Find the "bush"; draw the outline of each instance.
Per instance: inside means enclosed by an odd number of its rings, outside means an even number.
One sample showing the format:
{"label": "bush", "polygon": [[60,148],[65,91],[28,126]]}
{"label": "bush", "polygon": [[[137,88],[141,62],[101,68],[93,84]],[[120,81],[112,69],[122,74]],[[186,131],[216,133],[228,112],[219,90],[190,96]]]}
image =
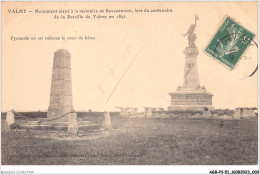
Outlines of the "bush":
{"label": "bush", "polygon": [[14,123],[10,125],[10,129],[13,130],[17,129],[21,129],[21,126],[17,124]]}

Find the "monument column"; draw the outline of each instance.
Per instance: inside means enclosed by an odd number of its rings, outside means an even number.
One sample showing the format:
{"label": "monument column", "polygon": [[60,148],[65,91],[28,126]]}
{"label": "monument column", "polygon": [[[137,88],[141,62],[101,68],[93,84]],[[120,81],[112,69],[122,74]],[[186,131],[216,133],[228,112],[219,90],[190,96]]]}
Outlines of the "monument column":
{"label": "monument column", "polygon": [[71,56],[69,52],[67,50],[63,49],[59,49],[54,53],[53,64],[52,79],[51,84],[50,101],[47,116],[49,118],[55,118],[73,111],[72,100],[72,92],[71,71]]}
{"label": "monument column", "polygon": [[197,56],[199,52],[198,51],[196,47],[186,47],[184,51],[185,57],[185,63],[184,74],[183,87],[193,89],[198,87],[199,85],[200,87],[199,79],[197,63]]}

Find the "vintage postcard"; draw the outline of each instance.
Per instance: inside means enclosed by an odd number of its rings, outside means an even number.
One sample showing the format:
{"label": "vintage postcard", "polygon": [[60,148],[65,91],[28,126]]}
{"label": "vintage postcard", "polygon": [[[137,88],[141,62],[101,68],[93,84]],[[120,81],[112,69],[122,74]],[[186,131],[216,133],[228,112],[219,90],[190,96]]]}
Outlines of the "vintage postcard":
{"label": "vintage postcard", "polygon": [[[3,168],[7,165],[162,165],[254,165],[249,168],[226,169],[212,168],[200,173],[214,174],[221,173],[237,173],[258,174],[259,170],[253,166],[258,166],[258,1],[222,1],[218,2],[194,1],[123,2],[65,1],[1,1],[1,73],[1,164]],[[48,169],[35,170],[31,169],[19,169],[17,173],[33,174],[47,172]],[[10,173],[11,169],[1,169],[2,173]],[[68,166],[58,172],[62,174]],[[88,173],[88,168],[82,171]],[[182,172],[188,172],[187,167]]]}

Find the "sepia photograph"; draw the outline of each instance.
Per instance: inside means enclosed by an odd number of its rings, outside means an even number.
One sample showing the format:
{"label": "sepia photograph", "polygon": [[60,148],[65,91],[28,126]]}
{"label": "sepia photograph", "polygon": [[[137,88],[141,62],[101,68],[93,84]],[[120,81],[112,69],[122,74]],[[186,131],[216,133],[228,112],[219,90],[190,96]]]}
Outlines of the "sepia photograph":
{"label": "sepia photograph", "polygon": [[[113,1],[107,2],[93,1],[1,1],[1,166],[14,165],[141,165],[170,165],[174,166],[185,165],[243,165],[258,166],[258,1],[252,1],[131,1]],[[203,172],[207,174],[259,174],[259,169],[242,169],[238,167],[231,170],[216,168]],[[12,174],[34,174],[37,172],[19,169]],[[7,170],[1,172],[7,174]]]}

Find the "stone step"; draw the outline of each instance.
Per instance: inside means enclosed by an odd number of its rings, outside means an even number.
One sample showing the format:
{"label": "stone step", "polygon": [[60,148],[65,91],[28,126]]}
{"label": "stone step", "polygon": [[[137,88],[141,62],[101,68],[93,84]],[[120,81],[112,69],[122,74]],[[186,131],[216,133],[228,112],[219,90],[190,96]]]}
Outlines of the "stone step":
{"label": "stone step", "polygon": [[61,126],[68,126],[68,122],[51,122],[49,123],[44,123],[41,125],[47,125],[58,126],[56,127]]}
{"label": "stone step", "polygon": [[68,119],[59,119],[55,120],[51,120],[41,121],[44,122],[68,122]]}
{"label": "stone step", "polygon": [[28,121],[27,124],[32,125],[37,125],[38,123],[38,121]]}
{"label": "stone step", "polygon": [[44,122],[58,121],[68,121],[68,117],[62,117],[64,118],[52,119],[47,118],[41,119],[40,120]]}
{"label": "stone step", "polygon": [[[40,129],[56,130],[65,130],[65,132],[68,128],[67,124],[66,126],[64,125],[60,126],[44,125],[22,125],[20,126],[24,129],[37,129],[42,130]],[[98,124],[86,124],[84,125],[78,125],[79,129],[83,129],[84,131],[84,129],[88,130],[90,129],[94,129],[98,127]]]}
{"label": "stone step", "polygon": [[78,121],[78,124],[81,125],[87,124],[91,124],[91,121]]}
{"label": "stone step", "polygon": [[[33,127],[31,128],[36,127],[42,127],[40,126],[45,127],[58,127],[56,128],[68,127],[68,125],[31,125],[25,124],[27,125],[20,125],[23,127]],[[80,124],[77,126],[81,127],[90,126],[94,126],[99,124]]]}
{"label": "stone step", "polygon": [[[51,121],[56,122],[68,122],[68,120],[69,122],[68,117],[62,117],[64,118],[60,118],[55,120],[45,119],[41,119],[42,122],[53,122]],[[78,123],[79,122],[84,121],[86,121],[81,118],[77,118]]]}
{"label": "stone step", "polygon": [[19,125],[23,128],[35,129],[39,129],[44,128],[53,127],[50,125],[44,125],[46,126],[38,125],[29,125],[25,124],[27,125]]}
{"label": "stone step", "polygon": [[45,125],[21,125],[22,128],[27,129],[25,128],[30,129],[51,129],[49,130],[53,129],[55,130],[58,129],[56,130],[64,129],[62,130],[67,130],[67,126],[59,126]]}
{"label": "stone step", "polygon": [[[26,124],[22,125],[21,126],[21,127],[29,129],[48,129],[53,130],[51,129],[58,130],[67,130],[68,128],[68,118],[64,118],[66,117],[55,120],[52,120],[44,119],[28,121]],[[78,123],[78,127],[84,130],[84,129],[89,130],[88,128],[94,128],[99,124],[92,124],[92,122],[90,121],[84,120],[81,118],[79,118],[77,119]]]}
{"label": "stone step", "polygon": [[100,125],[98,124],[82,124],[77,126],[81,127],[94,126]]}
{"label": "stone step", "polygon": [[[43,122],[40,124],[45,125],[61,126],[66,125],[67,127],[68,123],[69,122],[60,121],[56,121],[58,122]],[[77,125],[89,125],[92,123],[89,121],[81,121],[77,123],[79,124]]]}
{"label": "stone step", "polygon": [[[28,125],[49,125],[58,126],[63,125],[61,126],[66,125],[66,126],[68,125],[68,121],[44,121],[40,122],[36,121],[29,121],[25,124]],[[85,125],[89,124],[87,125],[91,124],[91,121],[81,121],[83,120],[77,122],[79,123],[77,124],[81,125]]]}

